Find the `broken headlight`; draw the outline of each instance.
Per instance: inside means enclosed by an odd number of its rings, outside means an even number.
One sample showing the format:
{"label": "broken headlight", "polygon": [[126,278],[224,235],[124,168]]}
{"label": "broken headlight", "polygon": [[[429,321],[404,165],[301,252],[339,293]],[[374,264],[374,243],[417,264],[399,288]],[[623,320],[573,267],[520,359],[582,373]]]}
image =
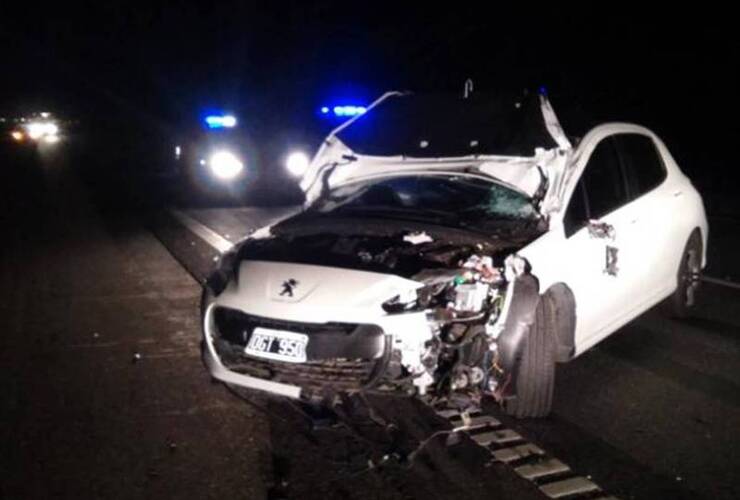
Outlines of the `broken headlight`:
{"label": "broken headlight", "polygon": [[229,282],[232,278],[236,278],[238,253],[235,245],[219,257],[214,270],[205,281],[205,286],[209,288],[215,296],[219,295],[227,286]]}

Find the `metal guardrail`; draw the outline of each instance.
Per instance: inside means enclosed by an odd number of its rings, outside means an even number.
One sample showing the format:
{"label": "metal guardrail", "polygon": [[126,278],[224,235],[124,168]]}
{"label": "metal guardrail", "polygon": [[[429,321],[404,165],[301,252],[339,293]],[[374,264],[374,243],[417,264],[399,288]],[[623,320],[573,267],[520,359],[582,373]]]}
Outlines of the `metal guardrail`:
{"label": "metal guardrail", "polygon": [[706,276],[707,275],[700,275],[699,280],[703,282],[717,285],[726,287],[740,290],[740,283],[735,282],[728,280]]}

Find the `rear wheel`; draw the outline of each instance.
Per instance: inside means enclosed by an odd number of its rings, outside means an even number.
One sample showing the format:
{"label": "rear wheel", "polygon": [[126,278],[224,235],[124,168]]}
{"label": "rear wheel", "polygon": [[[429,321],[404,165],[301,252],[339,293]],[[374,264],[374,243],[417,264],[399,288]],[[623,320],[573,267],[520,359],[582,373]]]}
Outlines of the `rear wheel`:
{"label": "rear wheel", "polygon": [[519,418],[530,417],[544,417],[550,413],[554,389],[555,371],[555,341],[556,327],[553,298],[548,295],[543,295],[540,299],[536,310],[534,323],[530,326],[530,331],[524,343],[516,385],[516,397],[506,401],[505,408],[508,414]]}
{"label": "rear wheel", "polygon": [[702,241],[699,231],[694,231],[688,241],[681,259],[677,273],[677,287],[674,293],[665,301],[665,308],[670,316],[677,318],[685,318],[689,316],[695,304],[698,290],[700,285],[699,278],[699,274],[701,270],[702,254]]}

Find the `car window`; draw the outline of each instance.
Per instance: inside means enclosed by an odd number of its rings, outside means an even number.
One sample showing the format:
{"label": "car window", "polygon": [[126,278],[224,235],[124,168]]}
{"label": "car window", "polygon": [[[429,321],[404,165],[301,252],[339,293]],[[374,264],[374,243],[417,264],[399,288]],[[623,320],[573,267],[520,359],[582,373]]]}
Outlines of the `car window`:
{"label": "car window", "polygon": [[586,195],[582,181],[579,180],[566,211],[563,223],[566,237],[569,237],[576,232],[587,223],[589,219]]}
{"label": "car window", "polygon": [[631,199],[637,198],[658,186],[666,178],[666,170],[661,157],[651,137],[639,134],[620,134],[613,137],[622,161],[630,190]]}
{"label": "car window", "polygon": [[589,158],[581,178],[585,188],[590,219],[598,219],[617,209],[628,201],[624,179],[621,168],[612,139],[610,137],[600,141]]}

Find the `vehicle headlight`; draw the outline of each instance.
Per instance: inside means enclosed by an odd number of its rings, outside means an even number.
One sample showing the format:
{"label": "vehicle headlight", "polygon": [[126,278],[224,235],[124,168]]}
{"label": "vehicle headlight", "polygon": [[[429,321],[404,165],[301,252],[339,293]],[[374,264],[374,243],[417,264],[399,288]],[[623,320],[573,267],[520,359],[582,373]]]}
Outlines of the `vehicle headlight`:
{"label": "vehicle headlight", "polygon": [[232,153],[228,151],[217,151],[211,155],[208,163],[211,170],[216,177],[223,180],[231,180],[240,174],[244,167],[242,162]]}
{"label": "vehicle headlight", "polygon": [[40,139],[45,136],[52,136],[57,135],[59,131],[59,126],[52,122],[31,122],[26,126],[28,134],[31,139],[36,140]]}
{"label": "vehicle headlight", "polygon": [[45,131],[46,135],[51,135],[53,136],[58,134],[59,132],[59,128],[57,124],[53,123],[47,123],[45,127]]}
{"label": "vehicle headlight", "polygon": [[285,166],[290,173],[295,176],[302,176],[305,172],[309,165],[310,160],[307,154],[300,151],[296,151],[289,154],[286,158],[285,162]]}

